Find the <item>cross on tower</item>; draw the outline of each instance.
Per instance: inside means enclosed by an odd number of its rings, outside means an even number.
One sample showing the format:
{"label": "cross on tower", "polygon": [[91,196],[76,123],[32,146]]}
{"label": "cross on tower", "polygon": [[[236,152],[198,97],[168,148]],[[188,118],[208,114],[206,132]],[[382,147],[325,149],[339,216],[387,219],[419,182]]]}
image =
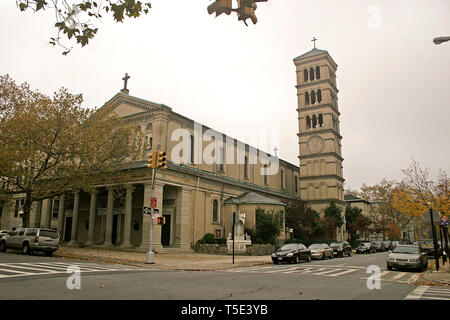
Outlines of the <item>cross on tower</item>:
{"label": "cross on tower", "polygon": [[128,74],[127,72],[124,77],[121,79],[124,80],[124,87],[121,91],[125,93],[127,93],[130,91],[127,88],[127,83],[129,78],[130,80],[130,76]]}
{"label": "cross on tower", "polygon": [[314,48],[316,48],[316,41],[319,40],[315,38],[315,35],[311,41],[314,42]]}
{"label": "cross on tower", "polygon": [[277,156],[277,152],[279,149],[275,146],[274,150],[273,148],[275,155],[276,158]]}

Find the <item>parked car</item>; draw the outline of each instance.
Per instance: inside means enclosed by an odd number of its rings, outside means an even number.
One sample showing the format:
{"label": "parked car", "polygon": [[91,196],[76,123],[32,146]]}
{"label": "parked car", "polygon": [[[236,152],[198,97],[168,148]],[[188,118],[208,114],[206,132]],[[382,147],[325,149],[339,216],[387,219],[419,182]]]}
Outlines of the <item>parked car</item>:
{"label": "parked car", "polygon": [[390,250],[392,250],[399,244],[401,243],[398,241],[391,241],[392,245],[392,249]]}
{"label": "parked car", "polygon": [[426,253],[420,246],[410,245],[397,245],[392,252],[388,255],[387,262],[387,269],[391,270],[394,268],[401,268],[418,269],[422,271],[427,268],[428,264],[428,258]]}
{"label": "parked car", "polygon": [[333,254],[334,256],[343,257],[344,255],[351,256],[352,252],[352,249],[348,242],[344,241],[345,242],[334,242],[330,244],[330,248],[333,249]]}
{"label": "parked car", "polygon": [[332,259],[334,257],[333,254],[333,249],[332,249],[327,245],[329,244],[312,244],[307,248],[311,251],[311,255],[313,259],[322,259],[322,260],[328,257]]}
{"label": "parked car", "polygon": [[4,236],[8,234],[9,230],[1,230],[0,233],[0,239]]}
{"label": "parked car", "polygon": [[52,256],[53,252],[59,249],[60,238],[57,231],[51,229],[31,228],[20,228],[13,231],[7,232],[9,233],[0,240],[0,251],[5,253],[7,249],[20,249],[24,255],[36,251],[43,251],[46,256]]}
{"label": "parked car", "polygon": [[363,242],[365,243],[361,243],[356,249],[356,253],[358,254],[369,253],[375,253],[376,251],[376,249],[371,242]]}
{"label": "parked car", "polygon": [[372,241],[372,243],[376,250],[376,252],[381,252],[385,251],[385,247],[382,241]]}
{"label": "parked car", "polygon": [[[434,248],[434,244],[432,239],[421,239],[418,241],[418,245],[426,253],[428,257],[434,257],[435,250]],[[438,250],[439,254],[441,254],[439,243],[438,244],[439,249]]]}
{"label": "parked car", "polygon": [[393,250],[393,246],[394,247],[392,242],[390,241],[383,241],[383,244],[385,248],[385,251]]}
{"label": "parked car", "polygon": [[286,244],[282,246],[279,250],[272,254],[272,260],[274,264],[278,264],[280,262],[285,262],[298,263],[300,260],[311,261],[311,251],[305,247],[302,243],[291,243],[290,244]]}

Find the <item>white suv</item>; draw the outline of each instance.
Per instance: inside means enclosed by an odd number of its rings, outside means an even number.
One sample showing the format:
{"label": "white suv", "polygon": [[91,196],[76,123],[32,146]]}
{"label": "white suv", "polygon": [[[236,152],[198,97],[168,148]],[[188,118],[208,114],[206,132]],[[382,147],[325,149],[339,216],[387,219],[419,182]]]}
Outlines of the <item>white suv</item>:
{"label": "white suv", "polygon": [[21,249],[23,254],[29,254],[33,251],[44,251],[46,256],[52,256],[53,252],[59,249],[60,238],[57,231],[51,229],[29,228],[20,228],[13,231],[9,231],[7,235],[2,237],[0,241],[0,251],[5,253],[7,249]]}

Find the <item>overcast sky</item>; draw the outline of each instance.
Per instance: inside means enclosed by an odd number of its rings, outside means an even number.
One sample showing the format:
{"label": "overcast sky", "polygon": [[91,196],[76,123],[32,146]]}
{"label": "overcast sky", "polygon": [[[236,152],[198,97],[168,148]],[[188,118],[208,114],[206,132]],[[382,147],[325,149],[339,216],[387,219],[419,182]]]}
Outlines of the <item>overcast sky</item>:
{"label": "overcast sky", "polygon": [[130,73],[129,87],[131,95],[170,106],[176,112],[244,141],[252,132],[269,133],[274,129],[279,138],[278,153],[282,159],[298,165],[296,77],[293,58],[312,49],[312,36],[318,37],[317,47],[328,51],[338,65],[337,80],[341,127],[345,187],[359,188],[362,183],[372,185],[383,179],[402,179],[401,170],[408,167],[413,157],[436,174],[439,167],[450,173],[449,123],[450,117],[450,42],[435,46],[431,40],[437,36],[450,36],[450,0],[270,0],[266,3],[259,3],[257,11],[258,22],[255,26],[248,19],[249,27],[238,21],[236,15],[209,16],[206,9],[211,2],[206,0],[152,0],[152,11],[146,16],[116,24],[108,16],[99,26],[99,33],[86,48],[77,47],[67,56],[61,56],[61,50],[48,44],[49,38],[54,35],[54,16],[52,12],[22,13],[17,9],[14,0],[0,0],[0,74],[10,74],[18,83],[26,82],[48,95],[63,85],[74,93],[83,93],[86,107],[100,107],[123,87],[122,78],[125,72]]}

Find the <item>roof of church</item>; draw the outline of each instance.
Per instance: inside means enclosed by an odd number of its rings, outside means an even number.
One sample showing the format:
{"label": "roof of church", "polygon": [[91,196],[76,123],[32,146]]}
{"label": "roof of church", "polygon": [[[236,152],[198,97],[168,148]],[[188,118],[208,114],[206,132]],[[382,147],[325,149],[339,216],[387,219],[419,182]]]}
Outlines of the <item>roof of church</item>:
{"label": "roof of church", "polygon": [[313,49],[293,59],[296,60],[302,58],[306,58],[322,54],[324,53],[328,55],[334,64],[337,66],[337,64],[336,63],[328,52],[328,51],[320,49],[314,48]]}
{"label": "roof of church", "polygon": [[261,195],[254,192],[247,192],[237,197],[231,197],[225,200],[224,203],[227,204],[263,204],[282,205],[287,205],[283,203],[273,199]]}
{"label": "roof of church", "polygon": [[347,202],[365,202],[369,203],[370,202],[354,195],[350,194],[345,194],[344,196],[344,200]]}
{"label": "roof of church", "polygon": [[313,56],[318,55],[324,53],[329,53],[325,50],[317,49],[318,48],[313,48],[313,49],[299,56],[294,59],[295,60],[299,58],[304,58]]}

